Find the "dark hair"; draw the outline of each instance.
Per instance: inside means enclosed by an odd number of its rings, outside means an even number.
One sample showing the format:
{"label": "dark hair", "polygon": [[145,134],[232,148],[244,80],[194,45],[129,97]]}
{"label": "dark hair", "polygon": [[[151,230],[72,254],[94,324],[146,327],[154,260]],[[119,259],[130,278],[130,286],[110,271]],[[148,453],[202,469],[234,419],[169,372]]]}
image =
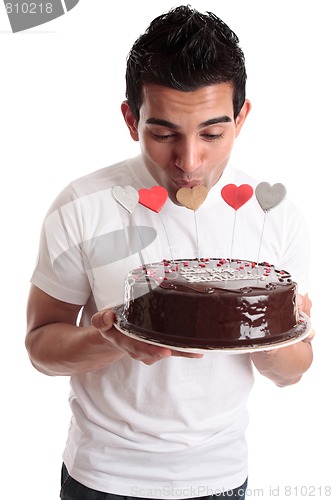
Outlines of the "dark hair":
{"label": "dark hair", "polygon": [[238,44],[239,40],[235,33],[220,19],[212,12],[201,13],[189,6],[179,6],[153,20],[144,34],[137,39],[128,55],[126,75],[126,97],[135,119],[139,122],[139,111],[142,104],[142,88],[144,84],[150,83],[157,84],[183,91],[192,91],[204,86],[225,82],[229,82],[233,85],[234,93],[233,98],[234,118],[236,118],[245,100],[246,73],[244,55]]}

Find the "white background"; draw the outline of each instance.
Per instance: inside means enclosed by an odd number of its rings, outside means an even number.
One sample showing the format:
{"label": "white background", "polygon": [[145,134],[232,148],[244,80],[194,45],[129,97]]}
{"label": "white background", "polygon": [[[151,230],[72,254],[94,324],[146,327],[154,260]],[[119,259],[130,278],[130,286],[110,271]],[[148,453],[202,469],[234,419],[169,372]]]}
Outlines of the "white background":
{"label": "white background", "polygon": [[[181,2],[142,0],[138,2],[115,2],[111,0],[82,0],[72,11],[52,22],[29,31],[12,35],[4,7],[0,4],[0,51],[1,55],[0,102],[1,261],[2,265],[1,454],[6,467],[2,474],[2,486],[15,488],[12,497],[39,500],[56,500],[58,496],[61,455],[65,442],[69,417],[67,402],[68,382],[67,378],[49,378],[35,371],[29,363],[24,346],[25,324],[25,307],[30,277],[35,261],[40,228],[44,215],[54,197],[72,179],[137,153],[137,144],[131,142],[119,110],[124,94],[125,59],[132,44],[153,18]],[[330,295],[331,281],[331,234],[332,105],[331,52],[333,40],[329,1],[282,0],[278,2],[262,0],[197,0],[191,4],[199,10],[211,10],[221,17],[238,35],[246,56],[248,73],[248,92],[253,108],[233,153],[233,163],[263,181],[284,183],[290,196],[302,210],[307,218],[312,242],[311,295],[313,302],[313,321],[317,334],[314,344],[315,360],[311,369],[296,386],[281,389],[259,376],[249,404],[251,417],[248,435],[250,447],[250,478],[248,498],[321,498],[333,496],[333,478],[331,461],[332,437],[331,382],[330,357],[332,346]]]}

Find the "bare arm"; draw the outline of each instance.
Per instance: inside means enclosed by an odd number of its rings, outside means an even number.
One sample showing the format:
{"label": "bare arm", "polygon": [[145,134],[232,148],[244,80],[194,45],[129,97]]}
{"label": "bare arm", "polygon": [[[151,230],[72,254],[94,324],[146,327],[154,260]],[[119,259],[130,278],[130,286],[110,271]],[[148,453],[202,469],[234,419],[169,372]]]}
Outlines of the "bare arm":
{"label": "bare arm", "polygon": [[[252,353],[251,357],[254,364],[260,373],[273,381],[278,386],[285,386],[297,383],[312,364],[313,355],[311,342],[315,332],[311,332],[309,336],[304,340],[290,346],[263,352]],[[311,302],[308,295],[299,298],[299,308],[310,317]]]}
{"label": "bare arm", "polygon": [[[113,325],[113,314],[110,309],[99,312],[93,316],[91,325],[87,327],[76,326],[77,319],[81,306],[63,302],[52,297],[32,285],[29,296],[27,311],[27,325],[26,346],[32,363],[36,369],[48,375],[72,375],[78,373],[98,370],[126,355],[130,356],[147,364],[152,364],[159,360],[172,355],[184,355],[164,348],[143,343],[127,337],[118,331]],[[200,357],[200,355],[188,354],[187,357]]]}

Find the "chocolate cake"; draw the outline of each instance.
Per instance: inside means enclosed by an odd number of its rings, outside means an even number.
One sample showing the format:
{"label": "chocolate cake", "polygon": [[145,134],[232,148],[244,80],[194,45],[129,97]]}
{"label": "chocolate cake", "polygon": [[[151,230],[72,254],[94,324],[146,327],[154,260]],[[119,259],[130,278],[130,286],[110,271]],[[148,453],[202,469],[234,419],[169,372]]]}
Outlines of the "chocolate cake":
{"label": "chocolate cake", "polygon": [[255,346],[285,341],[293,337],[298,326],[304,322],[299,316],[297,305],[297,285],[292,279],[289,273],[266,263],[258,264],[242,260],[212,259],[166,261],[141,267],[130,272],[126,279],[124,304],[118,315],[120,327],[146,340],[177,347],[208,348],[243,347]]}

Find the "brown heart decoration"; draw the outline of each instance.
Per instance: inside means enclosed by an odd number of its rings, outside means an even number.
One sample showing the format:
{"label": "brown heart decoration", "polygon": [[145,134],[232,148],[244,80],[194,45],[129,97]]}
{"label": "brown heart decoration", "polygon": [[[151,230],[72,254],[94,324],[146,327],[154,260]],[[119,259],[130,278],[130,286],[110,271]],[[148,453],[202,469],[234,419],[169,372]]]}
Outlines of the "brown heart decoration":
{"label": "brown heart decoration", "polygon": [[191,188],[183,187],[178,190],[176,194],[177,201],[183,206],[189,209],[196,211],[202,204],[206,198],[208,194],[208,189],[202,185],[198,185]]}

